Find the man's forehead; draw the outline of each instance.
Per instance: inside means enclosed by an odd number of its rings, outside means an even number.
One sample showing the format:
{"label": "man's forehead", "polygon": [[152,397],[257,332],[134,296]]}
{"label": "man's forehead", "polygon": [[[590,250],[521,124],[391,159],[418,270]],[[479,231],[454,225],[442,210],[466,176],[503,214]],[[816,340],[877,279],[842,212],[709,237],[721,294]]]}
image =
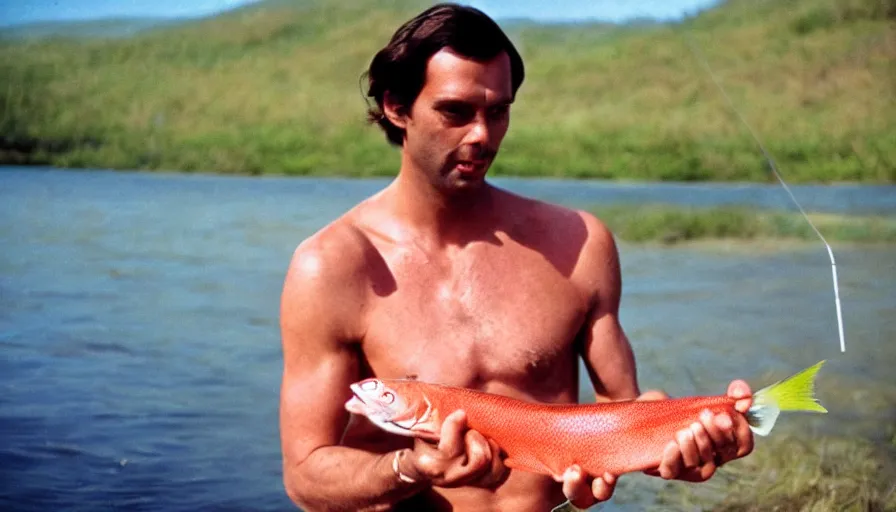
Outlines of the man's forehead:
{"label": "man's forehead", "polygon": [[489,102],[498,101],[512,101],[512,77],[509,57],[504,51],[488,61],[483,61],[460,55],[449,48],[445,48],[434,54],[428,62],[423,93],[441,98],[462,98],[487,96]]}

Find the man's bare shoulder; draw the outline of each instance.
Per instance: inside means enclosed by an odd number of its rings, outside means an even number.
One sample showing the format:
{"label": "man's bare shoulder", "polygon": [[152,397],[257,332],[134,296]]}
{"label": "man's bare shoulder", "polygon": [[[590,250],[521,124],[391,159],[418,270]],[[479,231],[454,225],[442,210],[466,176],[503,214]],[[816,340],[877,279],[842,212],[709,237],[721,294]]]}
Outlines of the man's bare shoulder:
{"label": "man's bare shoulder", "polygon": [[356,338],[363,333],[363,313],[371,287],[372,263],[375,259],[376,250],[364,232],[352,221],[354,215],[346,214],[332,222],[301,242],[294,251],[285,280],[282,299],[282,317],[287,324],[292,319],[298,321],[313,314],[318,322],[328,322],[339,325],[344,337],[348,339]]}
{"label": "man's bare shoulder", "polygon": [[612,233],[605,223],[591,212],[518,195],[508,195],[507,200],[513,215],[517,233],[527,244],[540,252],[565,274],[569,280],[581,288],[586,295],[593,295],[613,280],[613,276],[618,273],[619,265],[617,247]]}
{"label": "man's bare shoulder", "polygon": [[373,247],[366,235],[351,221],[352,217],[347,215],[332,222],[301,242],[295,249],[290,266],[290,272],[305,279],[339,280],[355,278],[363,269]]}
{"label": "man's bare shoulder", "polygon": [[580,240],[592,250],[601,250],[614,249],[613,235],[609,228],[597,217],[590,212],[504,191],[508,203],[513,205],[511,209],[515,217],[521,221],[521,225],[540,232],[551,233],[560,238],[566,238],[569,242],[570,234],[575,233],[575,238]]}

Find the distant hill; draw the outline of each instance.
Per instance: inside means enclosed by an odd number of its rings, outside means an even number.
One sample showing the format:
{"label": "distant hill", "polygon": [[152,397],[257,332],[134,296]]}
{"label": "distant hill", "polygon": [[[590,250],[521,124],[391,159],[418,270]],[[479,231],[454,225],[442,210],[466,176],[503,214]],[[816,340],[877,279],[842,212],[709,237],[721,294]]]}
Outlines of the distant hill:
{"label": "distant hill", "polygon": [[32,41],[40,39],[56,38],[120,38],[133,36],[148,29],[181,23],[185,20],[170,18],[110,18],[106,19],[83,21],[57,21],[28,23],[9,26],[0,26],[0,39],[18,41],[27,40]]}
{"label": "distant hill", "polygon": [[[511,128],[495,166],[495,174],[665,180],[769,180],[766,163],[744,128],[734,116],[687,44],[689,38],[701,49],[733,99],[773,153],[782,171],[792,181],[896,182],[896,101],[896,0],[731,0],[680,23],[625,26],[587,23],[550,25],[501,21],[526,60],[527,77],[513,110]],[[183,23],[157,25],[124,38],[10,41],[0,44],[0,163],[49,163],[61,166],[245,173],[391,175],[398,167],[398,154],[376,129],[365,124],[365,105],[358,78],[398,25],[430,3],[414,0],[268,0],[217,16]]]}

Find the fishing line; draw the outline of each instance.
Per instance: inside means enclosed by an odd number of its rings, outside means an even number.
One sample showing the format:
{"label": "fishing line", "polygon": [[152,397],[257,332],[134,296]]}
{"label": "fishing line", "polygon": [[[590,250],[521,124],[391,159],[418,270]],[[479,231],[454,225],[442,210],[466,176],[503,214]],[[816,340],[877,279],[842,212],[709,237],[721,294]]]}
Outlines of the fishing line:
{"label": "fishing line", "polygon": [[822,234],[811,220],[779,172],[773,158],[767,150],[755,131],[736,107],[702,53],[687,33],[684,33],[685,39],[692,52],[707,72],[723,96],[732,112],[736,115],[747,129],[765,157],[775,177],[782,186],[805,219],[826,247],[831,263],[840,346],[841,352],[845,352],[845,344],[837,270],[835,258],[831,247]]}

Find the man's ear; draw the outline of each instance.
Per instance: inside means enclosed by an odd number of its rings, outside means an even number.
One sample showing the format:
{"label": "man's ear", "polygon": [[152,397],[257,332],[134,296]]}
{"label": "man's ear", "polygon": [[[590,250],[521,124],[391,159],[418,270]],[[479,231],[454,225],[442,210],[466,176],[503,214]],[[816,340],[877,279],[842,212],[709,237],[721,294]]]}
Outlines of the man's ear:
{"label": "man's ear", "polygon": [[407,121],[407,117],[406,108],[400,105],[390,94],[388,91],[384,94],[383,103],[383,110],[384,114],[389,121],[398,128],[403,130],[406,129]]}

